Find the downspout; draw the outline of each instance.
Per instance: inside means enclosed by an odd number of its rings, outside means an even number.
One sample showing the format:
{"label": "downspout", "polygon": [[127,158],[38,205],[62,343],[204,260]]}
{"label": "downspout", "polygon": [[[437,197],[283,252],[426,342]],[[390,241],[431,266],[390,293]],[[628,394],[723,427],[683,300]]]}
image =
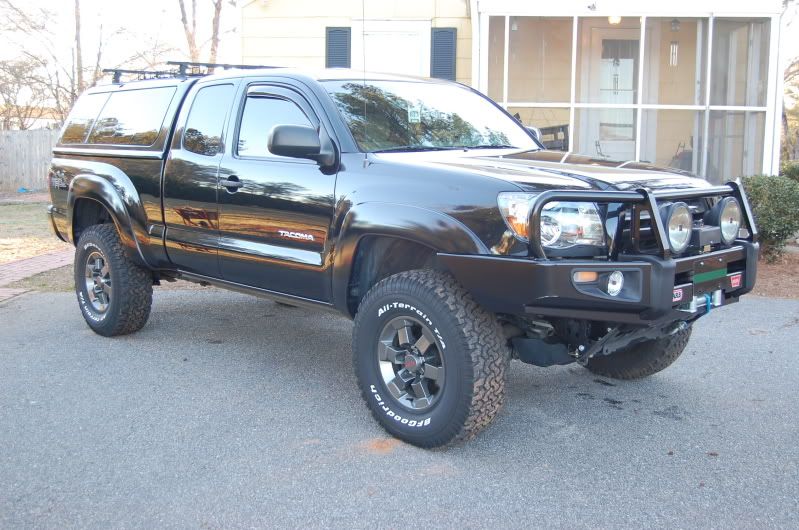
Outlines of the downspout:
{"label": "downspout", "polygon": [[469,14],[471,18],[471,46],[472,50],[471,61],[471,86],[476,89],[479,89],[480,50],[480,36],[481,34],[479,24],[478,0],[469,0]]}

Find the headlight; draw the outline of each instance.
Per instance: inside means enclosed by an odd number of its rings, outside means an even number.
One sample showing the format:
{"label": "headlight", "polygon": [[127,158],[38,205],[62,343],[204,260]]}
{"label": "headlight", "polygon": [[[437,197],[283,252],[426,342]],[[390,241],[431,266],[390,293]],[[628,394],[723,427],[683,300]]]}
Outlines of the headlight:
{"label": "headlight", "polygon": [[[602,220],[594,203],[572,202],[551,202],[546,205],[542,212],[540,232],[542,245],[547,248],[562,249],[582,245],[588,245],[601,247],[605,245],[605,238]],[[531,202],[535,195],[524,193],[500,193],[498,197],[498,206],[507,225],[518,238],[527,241],[529,213]]]}
{"label": "headlight", "polygon": [[661,208],[661,216],[667,231],[669,242],[672,252],[679,254],[686,250],[690,242],[693,226],[693,217],[690,210],[686,204],[682,202],[676,202],[671,204],[665,205]]}
{"label": "headlight", "polygon": [[706,218],[706,223],[720,227],[722,242],[727,245],[731,245],[738,236],[742,218],[740,203],[733,197],[726,197],[717,203],[711,210]]}

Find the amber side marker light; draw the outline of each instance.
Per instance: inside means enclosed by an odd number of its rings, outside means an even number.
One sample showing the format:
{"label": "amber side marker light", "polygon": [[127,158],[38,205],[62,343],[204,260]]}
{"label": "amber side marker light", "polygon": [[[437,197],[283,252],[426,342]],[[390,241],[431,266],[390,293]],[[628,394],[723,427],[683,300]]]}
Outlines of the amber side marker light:
{"label": "amber side marker light", "polygon": [[575,283],[588,283],[597,281],[598,277],[598,273],[595,271],[577,271],[573,273],[573,279]]}

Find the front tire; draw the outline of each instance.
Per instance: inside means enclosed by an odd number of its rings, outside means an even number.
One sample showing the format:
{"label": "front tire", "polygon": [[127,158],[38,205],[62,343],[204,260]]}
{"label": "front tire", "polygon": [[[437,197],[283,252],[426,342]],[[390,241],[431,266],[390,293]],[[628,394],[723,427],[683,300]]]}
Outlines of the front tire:
{"label": "front tire", "polygon": [[377,421],[392,435],[414,445],[426,448],[443,446],[472,438],[492,421],[502,407],[505,394],[505,377],[509,354],[496,318],[477,304],[466,291],[449,275],[431,270],[415,270],[394,275],[380,282],[369,291],[359,306],[353,333],[354,369],[366,404]]}
{"label": "front tire", "polygon": [[113,224],[104,224],[90,226],[81,233],[76,249],[74,269],[75,286],[78,302],[85,320],[91,329],[100,335],[108,337],[132,333],[142,328],[147,322],[150,312],[152,300],[152,275],[145,269],[140,267],[129,258]]}
{"label": "front tire", "polygon": [[689,326],[670,335],[636,344],[611,354],[592,357],[586,366],[588,370],[596,374],[610,378],[623,380],[638,379],[650,376],[665,369],[677,360],[687,345],[691,335],[692,328]]}

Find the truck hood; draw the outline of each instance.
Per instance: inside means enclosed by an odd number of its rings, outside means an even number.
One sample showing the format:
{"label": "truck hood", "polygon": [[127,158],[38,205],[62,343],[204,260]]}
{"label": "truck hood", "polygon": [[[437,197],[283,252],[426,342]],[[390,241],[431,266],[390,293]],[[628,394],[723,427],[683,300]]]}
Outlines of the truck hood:
{"label": "truck hood", "polygon": [[555,151],[544,150],[520,152],[512,150],[493,151],[489,156],[485,151],[474,150],[470,151],[435,151],[415,153],[381,154],[379,158],[414,164],[435,165],[453,170],[464,171],[514,183],[524,190],[534,192],[552,189],[605,190],[628,190],[642,188],[653,190],[673,190],[709,187],[709,183],[703,179],[681,170],[658,167],[645,163],[615,161]]}

